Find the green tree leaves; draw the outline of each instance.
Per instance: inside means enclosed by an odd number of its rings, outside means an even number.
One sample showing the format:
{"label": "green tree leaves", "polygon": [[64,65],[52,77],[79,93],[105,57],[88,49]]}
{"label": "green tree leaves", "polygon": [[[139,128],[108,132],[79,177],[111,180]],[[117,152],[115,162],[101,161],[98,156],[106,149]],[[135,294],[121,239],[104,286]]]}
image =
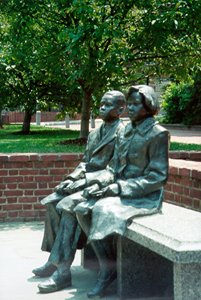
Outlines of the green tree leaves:
{"label": "green tree leaves", "polygon": [[[5,26],[1,41],[2,48],[0,60],[2,70],[8,75],[6,83],[8,87],[12,84],[14,88],[22,92],[23,87],[25,97],[34,98],[33,102],[56,101],[61,102],[61,96],[67,100],[64,104],[68,110],[77,111],[78,103],[86,101],[85,110],[82,115],[85,116],[82,124],[86,135],[90,111],[95,109],[102,94],[109,89],[119,89],[124,90],[128,84],[145,83],[147,76],[165,76],[171,73],[181,79],[187,75],[190,66],[200,62],[201,46],[200,34],[201,30],[201,3],[197,0],[145,0],[141,1],[99,0],[30,0],[21,1],[17,0],[7,1],[0,2],[1,18],[1,26]],[[12,88],[13,94],[12,98],[18,99]],[[21,97],[21,103],[29,102]],[[10,66],[16,66],[11,71]],[[81,137],[84,137],[81,131]]]}
{"label": "green tree leaves", "polygon": [[189,126],[194,125],[201,125],[201,121],[200,117],[201,111],[201,70],[199,67],[193,69],[193,73],[191,79],[188,83],[178,83],[180,84],[173,83],[167,88],[165,93],[163,97],[164,99],[162,106],[166,114],[164,119],[166,123],[175,124],[173,123],[179,124],[181,123]]}

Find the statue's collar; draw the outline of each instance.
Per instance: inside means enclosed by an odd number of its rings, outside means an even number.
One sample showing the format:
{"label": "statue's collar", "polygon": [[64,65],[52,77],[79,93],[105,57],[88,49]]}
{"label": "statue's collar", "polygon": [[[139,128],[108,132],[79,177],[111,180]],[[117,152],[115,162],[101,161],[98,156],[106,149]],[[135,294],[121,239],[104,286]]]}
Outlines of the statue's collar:
{"label": "statue's collar", "polygon": [[144,136],[154,125],[154,124],[158,123],[155,119],[154,117],[149,117],[147,118],[141,122],[137,124],[135,128],[133,126],[131,121],[126,127],[125,130],[125,136],[129,135],[131,133],[137,132],[142,136]]}
{"label": "statue's collar", "polygon": [[105,128],[111,128],[115,126],[115,125],[121,121],[122,120],[118,119],[112,122],[107,125],[106,125],[104,121],[103,120],[102,126]]}

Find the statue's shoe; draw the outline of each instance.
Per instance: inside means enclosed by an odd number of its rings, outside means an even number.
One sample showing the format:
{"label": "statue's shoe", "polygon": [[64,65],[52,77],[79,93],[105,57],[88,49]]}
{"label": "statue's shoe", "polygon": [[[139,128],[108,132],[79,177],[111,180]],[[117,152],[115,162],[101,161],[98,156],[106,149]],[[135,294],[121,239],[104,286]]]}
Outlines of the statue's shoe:
{"label": "statue's shoe", "polygon": [[32,271],[36,276],[43,277],[48,277],[52,275],[57,269],[57,267],[52,264],[48,262],[45,265],[39,268],[33,269]]}
{"label": "statue's shoe", "polygon": [[102,275],[97,279],[97,282],[95,286],[92,291],[91,291],[87,294],[88,298],[93,299],[99,299],[103,297],[105,292],[105,291],[110,284],[116,279],[117,275],[116,270],[113,270],[108,277],[104,276],[104,274],[100,274]]}
{"label": "statue's shoe", "polygon": [[70,272],[66,274],[59,274],[58,270],[57,272],[56,270],[53,275],[47,280],[46,280],[38,285],[39,291],[42,293],[49,293],[58,291],[71,286],[71,274]]}

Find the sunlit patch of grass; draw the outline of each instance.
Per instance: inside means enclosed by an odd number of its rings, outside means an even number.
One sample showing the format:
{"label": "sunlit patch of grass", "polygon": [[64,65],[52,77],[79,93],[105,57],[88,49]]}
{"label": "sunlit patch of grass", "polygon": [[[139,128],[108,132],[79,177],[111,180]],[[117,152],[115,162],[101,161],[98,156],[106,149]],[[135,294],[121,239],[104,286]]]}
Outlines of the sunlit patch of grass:
{"label": "sunlit patch of grass", "polygon": [[201,145],[197,144],[189,144],[183,143],[171,142],[170,146],[170,150],[175,151],[181,151],[179,150],[188,151],[201,151]]}
{"label": "sunlit patch of grass", "polygon": [[21,131],[23,125],[6,125],[6,129],[0,129],[0,152],[3,153],[60,153],[58,152],[65,153],[81,153],[85,151],[85,146],[69,145],[56,145],[60,142],[69,139],[74,139],[79,138],[79,131],[53,128],[48,128],[40,126],[36,126],[32,125],[31,128],[31,133],[35,134],[23,135],[15,134]]}

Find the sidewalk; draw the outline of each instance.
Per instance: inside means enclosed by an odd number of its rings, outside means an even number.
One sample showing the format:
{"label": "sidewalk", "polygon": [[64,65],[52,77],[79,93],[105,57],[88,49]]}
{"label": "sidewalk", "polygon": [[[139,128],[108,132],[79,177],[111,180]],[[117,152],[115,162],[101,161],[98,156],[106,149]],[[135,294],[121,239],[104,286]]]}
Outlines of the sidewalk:
{"label": "sidewalk", "polygon": [[[97,272],[83,269],[80,265],[81,263],[81,251],[77,251],[76,257],[73,263],[72,270],[72,287],[54,293],[44,294],[39,293],[37,287],[38,283],[43,281],[46,279],[35,277],[32,271],[33,268],[42,266],[47,261],[48,253],[40,251],[40,248],[43,235],[44,225],[38,225],[42,223],[36,221],[24,223],[18,222],[4,223],[0,224],[0,300],[65,300],[69,299],[82,300],[88,299],[86,293],[90,291],[96,282]],[[114,300],[118,299],[116,295],[115,282],[108,288],[105,300]]]}
{"label": "sidewalk", "polygon": [[[201,131],[186,130],[170,129],[169,130],[171,137],[171,141],[174,142],[190,144],[201,144]],[[66,128],[65,126],[65,122],[58,122],[46,123],[42,123],[40,124],[46,127],[53,127],[65,129],[80,130],[80,122],[78,121],[72,121],[70,125],[70,128]],[[89,125],[89,129],[90,131],[96,129],[100,127],[102,123],[102,120],[99,119],[95,121],[95,128],[91,128],[91,122]],[[123,119],[123,121],[125,125],[129,123],[130,122],[128,118]]]}
{"label": "sidewalk", "polygon": [[[69,299],[78,300],[88,300],[87,296],[87,292],[91,290],[95,283],[97,276],[97,272],[84,269],[81,266],[81,250],[77,251],[75,259],[71,268],[72,274],[72,287],[54,293],[42,294],[38,292],[37,284],[47,279],[43,278],[35,277],[32,271],[33,268],[42,266],[47,261],[49,254],[40,250],[41,243],[43,235],[44,226],[43,222],[34,221],[25,223],[21,222],[0,223],[0,300],[65,300]],[[116,281],[114,281],[108,289],[103,300],[118,300],[116,293]],[[149,300],[169,300],[166,298],[149,298]],[[132,300],[144,300],[136,298]]]}

